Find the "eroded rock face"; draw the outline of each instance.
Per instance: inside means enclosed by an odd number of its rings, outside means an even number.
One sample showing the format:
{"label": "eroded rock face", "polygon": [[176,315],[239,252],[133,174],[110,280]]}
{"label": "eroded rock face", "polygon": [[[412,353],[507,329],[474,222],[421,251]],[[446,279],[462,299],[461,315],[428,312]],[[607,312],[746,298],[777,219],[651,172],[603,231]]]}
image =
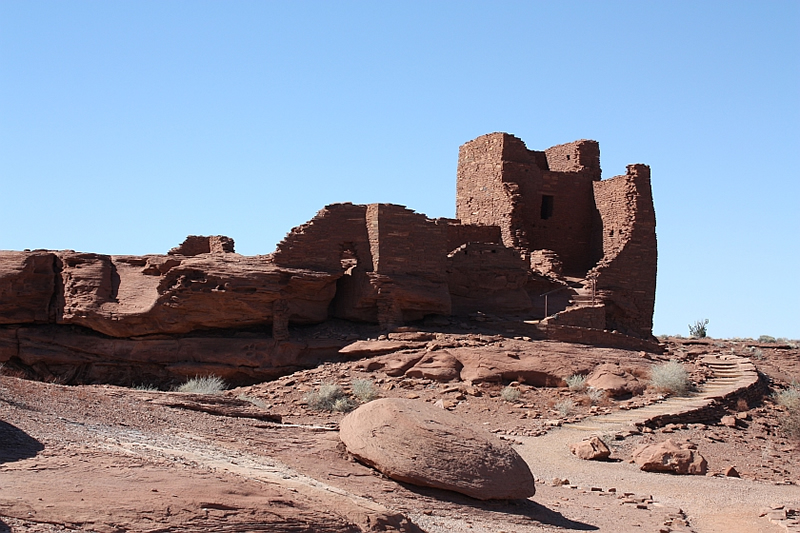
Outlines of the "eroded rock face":
{"label": "eroded rock face", "polygon": [[593,436],[588,439],[583,440],[582,442],[571,444],[570,449],[571,453],[581,459],[588,460],[607,460],[610,456],[611,452],[607,445],[597,436]]}
{"label": "eroded rock face", "polygon": [[282,300],[288,302],[285,312],[294,324],[323,322],[328,316],[328,306],[335,292],[338,275],[305,270],[280,268],[260,257],[247,257],[234,254],[208,254],[176,260],[162,256],[115,257],[96,254],[58,253],[63,264],[61,275],[63,282],[62,311],[58,323],[81,325],[110,336],[126,337],[156,334],[172,334],[212,328],[239,328],[273,323],[275,303]]}
{"label": "eroded rock face", "polygon": [[395,480],[416,485],[455,491],[480,500],[497,499],[523,499],[535,494],[534,478],[524,460],[508,445],[489,433],[476,429],[462,421],[458,416],[420,401],[388,398],[374,401],[363,405],[344,418],[340,424],[340,437],[350,453],[360,461],[375,468]]}
{"label": "eroded rock face", "polygon": [[633,452],[632,458],[641,470],[649,472],[661,472],[687,475],[704,475],[707,471],[707,462],[690,444],[684,443],[679,444],[671,439],[665,441],[640,447]]}
{"label": "eroded rock face", "polygon": [[87,329],[46,326],[0,327],[0,363],[14,361],[29,369],[45,380],[57,378],[66,383],[88,383],[99,382],[129,385],[172,383],[197,375],[215,374],[230,383],[253,383],[274,378],[304,368],[310,368],[334,357],[344,342],[337,339],[315,339],[279,341],[266,335],[233,337],[192,335],[178,336],[161,336],[134,339],[116,338],[94,334]]}
{"label": "eroded rock face", "polygon": [[0,252],[0,324],[44,323],[53,318],[52,300],[55,294],[55,255],[49,252]]}

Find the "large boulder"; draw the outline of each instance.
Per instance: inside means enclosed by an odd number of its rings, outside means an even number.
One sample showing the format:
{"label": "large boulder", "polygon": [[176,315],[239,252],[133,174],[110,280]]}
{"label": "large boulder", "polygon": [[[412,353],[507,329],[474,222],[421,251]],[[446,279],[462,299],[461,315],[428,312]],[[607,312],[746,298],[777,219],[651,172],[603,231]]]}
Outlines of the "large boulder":
{"label": "large boulder", "polygon": [[632,460],[644,471],[696,475],[704,475],[707,471],[707,462],[694,448],[690,443],[677,443],[670,438],[665,441],[643,446],[636,449],[633,453]]}
{"label": "large boulder", "polygon": [[487,432],[473,428],[456,415],[417,400],[386,398],[367,403],[346,416],[340,423],[340,437],[349,452],[360,461],[375,468],[395,480],[416,485],[455,491],[480,500],[497,499],[523,499],[535,494],[534,478],[527,464],[509,445]]}
{"label": "large boulder", "polygon": [[598,436],[593,436],[578,443],[571,444],[570,449],[571,453],[581,459],[588,460],[605,460],[609,459],[611,452],[607,445]]}
{"label": "large boulder", "polygon": [[607,363],[597,366],[587,378],[585,382],[586,386],[605,391],[610,396],[616,398],[634,395],[642,393],[645,387],[637,378],[622,368],[618,365],[611,363]]}

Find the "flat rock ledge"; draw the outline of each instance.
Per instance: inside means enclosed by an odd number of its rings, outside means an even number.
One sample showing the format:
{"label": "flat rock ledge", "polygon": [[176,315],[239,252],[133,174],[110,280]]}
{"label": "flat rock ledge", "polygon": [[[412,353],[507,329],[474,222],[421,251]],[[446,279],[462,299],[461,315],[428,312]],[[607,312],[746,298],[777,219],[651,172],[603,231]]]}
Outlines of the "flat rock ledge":
{"label": "flat rock ledge", "polygon": [[534,477],[525,461],[507,444],[488,432],[472,427],[456,415],[418,400],[388,398],[377,400],[363,405],[345,417],[340,424],[340,437],[349,452],[359,461],[375,468],[394,480],[415,485],[455,491],[480,500],[501,499],[523,499],[535,495]]}

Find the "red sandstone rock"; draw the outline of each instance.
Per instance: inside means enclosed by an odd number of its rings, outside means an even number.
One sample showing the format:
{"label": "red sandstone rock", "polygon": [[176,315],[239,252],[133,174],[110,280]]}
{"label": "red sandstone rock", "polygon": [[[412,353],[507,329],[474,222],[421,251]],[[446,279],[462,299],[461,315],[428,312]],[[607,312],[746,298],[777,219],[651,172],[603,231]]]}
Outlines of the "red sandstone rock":
{"label": "red sandstone rock", "polygon": [[14,359],[36,371],[41,378],[47,380],[57,378],[66,383],[116,383],[130,385],[179,382],[196,375],[216,374],[230,383],[251,383],[275,378],[302,368],[309,368],[335,356],[344,341],[326,339],[295,341],[280,341],[267,337],[228,337],[188,336],[135,339],[110,338],[85,331],[76,331],[52,325],[35,327],[0,328],[0,362]]}
{"label": "red sandstone rock", "polygon": [[571,453],[584,460],[607,460],[610,456],[611,452],[607,445],[597,436],[593,436],[588,439],[586,439],[579,443],[571,444],[570,449]]}
{"label": "red sandstone rock", "polygon": [[659,443],[641,446],[633,452],[632,458],[642,471],[697,475],[704,475],[707,471],[707,462],[697,451],[690,448],[686,445],[680,445],[671,439]]}
{"label": "red sandstone rock", "polygon": [[445,382],[453,380],[459,377],[462,365],[458,359],[452,354],[444,350],[439,350],[426,355],[405,373],[406,376],[414,378],[422,378]]}
{"label": "red sandstone rock", "polygon": [[723,475],[727,477],[734,477],[739,478],[740,476],[739,472],[738,472],[734,466],[729,466],[723,471]]}
{"label": "red sandstone rock", "polygon": [[153,258],[143,258],[59,252],[63,265],[61,274],[64,289],[60,322],[85,326],[110,336],[123,337],[169,333],[187,333],[198,329],[246,327],[272,323],[276,301],[287,301],[286,315],[293,323],[311,323],[325,321],[329,304],[335,293],[337,275],[317,272],[279,268],[264,258],[239,256],[235,254],[201,255],[184,259],[161,275],[152,275]]}
{"label": "red sandstone rock", "polygon": [[733,415],[725,415],[720,419],[720,423],[725,426],[728,427],[733,428],[737,427],[737,418]]}
{"label": "red sandstone rock", "polygon": [[[630,165],[626,175],[600,182],[599,147],[595,141],[582,140],[541,151],[529,151],[521,140],[501,132],[479,138],[460,147],[457,183],[457,220],[432,219],[395,204],[336,204],[325,207],[309,222],[292,230],[270,256],[244,257],[234,253],[233,239],[222,236],[190,236],[166,255],[116,256],[69,251],[0,252],[0,325],[55,324],[87,328],[107,336],[132,339],[152,335],[183,335],[202,330],[235,330],[271,326],[273,341],[289,340],[291,325],[316,324],[332,317],[376,323],[390,332],[409,321],[425,319],[430,323],[452,312],[539,316],[560,312],[540,324],[540,336],[568,341],[650,349],[655,277],[655,221],[648,166]],[[535,385],[560,385],[564,381],[553,362],[520,354],[480,355],[461,349],[421,362],[409,356],[385,365],[392,375],[408,371],[442,380],[457,377],[472,381],[522,380]],[[76,347],[86,340],[79,331],[68,328],[57,335],[60,343],[52,358],[46,349],[29,359],[45,369],[59,365],[66,346]],[[172,362],[186,371],[197,369],[198,361],[177,359]],[[205,364],[227,371],[231,365],[220,359]],[[602,331],[603,326],[638,338]],[[85,353],[74,351],[75,361],[84,360]],[[48,328],[37,335],[43,339],[53,332]],[[561,277],[559,264],[570,277]]]}
{"label": "red sandstone rock", "polygon": [[645,387],[638,379],[617,365],[607,363],[598,366],[587,378],[585,382],[586,386],[605,391],[612,397],[618,397],[630,395],[641,394]]}
{"label": "red sandstone rock", "polygon": [[534,478],[524,460],[509,446],[489,433],[475,429],[461,420],[458,416],[420,401],[390,398],[373,401],[363,405],[343,419],[340,424],[340,437],[349,451],[360,461],[374,467],[392,479],[417,485],[456,491],[477,499],[520,499],[535,495]]}
{"label": "red sandstone rock", "polygon": [[0,324],[44,323],[52,320],[55,311],[52,306],[52,300],[56,294],[55,257],[52,253],[39,251],[31,252],[16,252],[2,251],[0,255]]}
{"label": "red sandstone rock", "polygon": [[[418,349],[423,347],[424,343],[409,341],[381,340],[364,340],[350,343],[339,351],[342,355],[355,358],[371,357],[407,349]],[[382,368],[380,366],[375,368]]]}
{"label": "red sandstone rock", "polygon": [[234,240],[229,237],[223,236],[199,236],[189,235],[181,245],[170,250],[167,255],[175,255],[192,256],[209,253],[234,253]]}

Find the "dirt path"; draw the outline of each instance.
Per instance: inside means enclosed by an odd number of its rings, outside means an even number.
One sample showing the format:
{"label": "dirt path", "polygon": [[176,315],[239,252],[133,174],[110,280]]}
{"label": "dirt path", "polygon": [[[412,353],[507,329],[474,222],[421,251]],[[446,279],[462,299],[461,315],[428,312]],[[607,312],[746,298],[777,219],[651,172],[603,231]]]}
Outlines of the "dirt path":
{"label": "dirt path", "polygon": [[775,505],[800,506],[800,487],[793,485],[770,485],[732,477],[679,476],[641,472],[636,465],[625,462],[596,462],[580,460],[569,452],[569,445],[578,442],[591,435],[596,435],[608,441],[608,436],[630,428],[631,424],[667,413],[699,408],[707,404],[709,398],[733,390],[747,382],[746,376],[737,367],[742,358],[723,357],[709,358],[716,375],[706,383],[701,391],[685,398],[673,398],[644,408],[589,418],[577,424],[566,425],[541,437],[518,437],[522,444],[516,447],[536,475],[547,480],[554,478],[568,479],[571,484],[586,487],[614,488],[618,491],[650,495],[654,501],[682,509],[687,515],[693,527],[700,532],[733,531],[749,533],[785,530],[758,516],[762,509]]}

